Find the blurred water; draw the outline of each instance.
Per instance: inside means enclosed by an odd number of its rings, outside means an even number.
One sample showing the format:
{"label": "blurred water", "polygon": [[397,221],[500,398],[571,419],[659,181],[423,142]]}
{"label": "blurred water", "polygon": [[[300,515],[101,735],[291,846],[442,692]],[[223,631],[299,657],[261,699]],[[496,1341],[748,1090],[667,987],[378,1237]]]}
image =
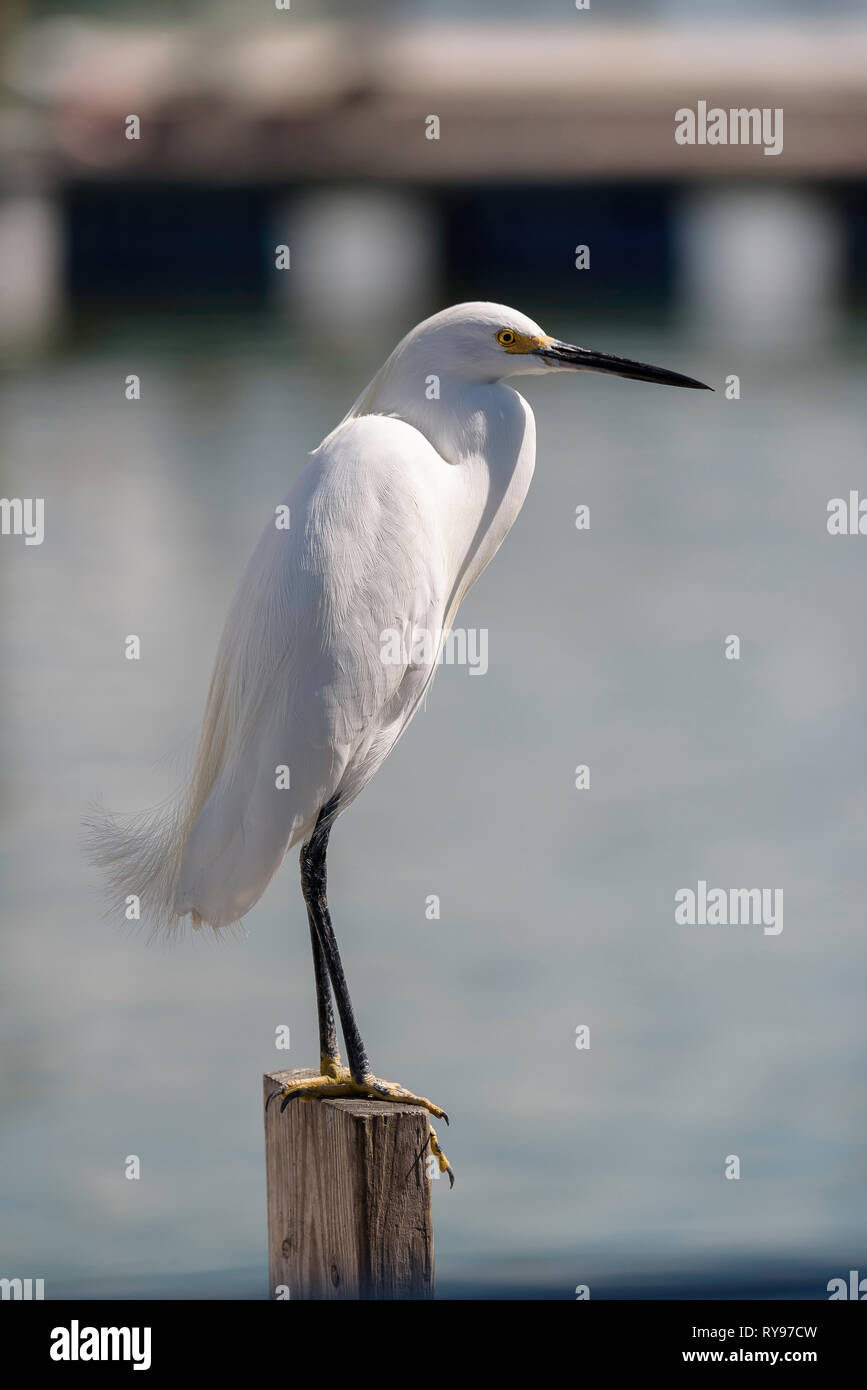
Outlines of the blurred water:
{"label": "blurred water", "polygon": [[[721,1272],[742,1290],[760,1268],[813,1293],[864,1259],[865,679],[865,539],[827,536],[826,501],[866,483],[863,363],[854,352],[799,366],[744,368],[741,402],[594,377],[527,381],[540,435],[536,481],[515,531],[461,610],[460,625],[489,629],[489,673],[444,668],[403,743],[333,834],[329,898],[373,1065],[448,1107],[456,1189],[435,1185],[438,1274],[443,1290],[505,1289],[570,1294],[579,1281],[623,1293]],[[293,855],[252,915],[246,942],[152,947],[101,917],[99,885],[78,851],[79,820],[88,799],[137,810],[167,795],[196,732],[223,615],[245,559],[288,481],[379,364],[386,340],[337,362],[260,323],[154,323],[131,340],[106,337],[7,376],[2,393],[2,494],[46,498],[46,543],[0,542],[3,587],[2,1192],[2,1274],[45,1277],[48,1295],[141,1291],[222,1296],[265,1292],[261,1071],[316,1058],[315,1015],[307,931]],[[703,877],[718,886],[782,886],[784,932],[675,926],[673,893]],[[551,332],[720,381],[739,364],[704,357],[670,334],[619,320],[592,332],[549,319]],[[141,373],[142,401],[123,400],[123,378]],[[126,634],[142,636],[142,661],[123,660]],[[726,634],[742,636],[741,662],[723,660]],[[276,1025],[291,1025],[292,1053],[274,1051]],[[574,790],[575,764],[591,765],[591,791]],[[726,1155],[741,1156],[741,1181],[723,1180]],[[577,504],[591,505],[591,531],[574,530]],[[126,1155],[141,1155],[142,1180],[124,1179]],[[440,894],[442,920],[425,920],[425,896]],[[591,1050],[574,1048],[579,1023],[591,1026]]]}

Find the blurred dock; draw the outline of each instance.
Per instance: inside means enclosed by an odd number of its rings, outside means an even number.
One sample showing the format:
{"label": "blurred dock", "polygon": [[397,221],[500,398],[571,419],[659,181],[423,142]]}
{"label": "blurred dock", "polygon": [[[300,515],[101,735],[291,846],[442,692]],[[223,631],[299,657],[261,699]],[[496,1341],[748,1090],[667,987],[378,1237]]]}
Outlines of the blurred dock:
{"label": "blurred dock", "polygon": [[[293,10],[265,12],[242,27],[219,12],[195,24],[139,26],[79,18],[28,23],[6,38],[2,66],[7,100],[0,107],[0,347],[50,340],[69,302],[97,297],[147,304],[192,296],[286,308],[318,330],[336,319],[342,332],[387,313],[400,323],[420,317],[442,294],[497,297],[505,280],[514,296],[601,305],[655,295],[673,299],[709,335],[759,350],[789,351],[832,332],[848,276],[863,276],[863,179],[867,164],[867,27],[835,22],[672,26],[596,24],[581,10],[559,24],[383,23],[393,10],[377,5],[352,19],[305,22]],[[703,103],[724,109],[783,110],[782,147],[772,158],[761,144],[680,144],[675,138],[676,112]],[[575,275],[576,243],[593,245],[593,278]],[[291,243],[292,275],[274,274],[274,247]],[[129,117],[138,118],[137,138],[127,138]]]}
{"label": "blurred dock", "polygon": [[[400,28],[368,22],[295,23],[292,12],[275,12],[265,23],[240,30],[218,25],[138,28],[80,20],[50,21],[27,28],[7,49],[5,78],[19,105],[0,112],[0,140],[7,188],[38,170],[59,179],[118,177],[246,182],[367,178],[436,182],[462,180],[684,177],[708,179],[758,173],[763,177],[853,177],[867,170],[867,28],[781,24],[732,29],[595,26],[579,11],[570,25],[416,25]],[[768,160],[755,145],[683,146],[674,141],[674,111],[702,99],[720,107],[783,107],[786,145],[782,157]],[[123,121],[132,112],[142,119],[141,141],[123,139]],[[425,116],[440,120],[440,139],[425,138]]]}

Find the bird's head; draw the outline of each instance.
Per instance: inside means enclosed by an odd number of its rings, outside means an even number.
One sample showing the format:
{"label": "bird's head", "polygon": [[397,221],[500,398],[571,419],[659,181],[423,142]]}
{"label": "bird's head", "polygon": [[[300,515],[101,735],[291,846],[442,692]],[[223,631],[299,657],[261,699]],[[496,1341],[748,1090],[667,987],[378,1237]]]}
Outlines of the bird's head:
{"label": "bird's head", "polygon": [[398,350],[413,349],[413,356],[422,355],[433,371],[457,372],[467,380],[498,381],[511,376],[556,371],[588,371],[609,373],[637,380],[682,387],[712,389],[699,381],[672,371],[564,342],[545,333],[541,327],[526,316],[506,306],[484,302],[471,302],[453,306],[420,323],[408,336]]}

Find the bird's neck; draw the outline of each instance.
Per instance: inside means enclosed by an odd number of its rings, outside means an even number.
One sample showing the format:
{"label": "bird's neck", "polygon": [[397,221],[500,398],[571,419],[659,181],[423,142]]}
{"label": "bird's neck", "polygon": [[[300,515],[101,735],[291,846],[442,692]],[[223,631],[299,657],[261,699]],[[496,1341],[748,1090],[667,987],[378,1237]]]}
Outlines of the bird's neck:
{"label": "bird's neck", "polygon": [[502,422],[505,416],[515,416],[515,406],[520,399],[511,388],[499,382],[467,382],[465,377],[433,369],[429,363],[417,363],[409,356],[397,362],[388,361],[352,408],[351,415],[375,414],[394,415],[417,429],[447,462],[458,464],[485,452],[493,421]]}

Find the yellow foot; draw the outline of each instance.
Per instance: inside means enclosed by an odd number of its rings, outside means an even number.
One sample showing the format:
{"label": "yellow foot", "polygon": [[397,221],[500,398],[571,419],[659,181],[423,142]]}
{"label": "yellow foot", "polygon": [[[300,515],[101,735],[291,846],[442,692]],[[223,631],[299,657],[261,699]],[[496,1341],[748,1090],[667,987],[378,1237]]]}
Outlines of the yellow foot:
{"label": "yellow foot", "polygon": [[328,1078],[338,1081],[347,1082],[351,1081],[351,1073],[348,1067],[343,1064],[339,1055],[332,1056],[322,1053],[320,1059],[320,1070],[322,1077]]}
{"label": "yellow foot", "polygon": [[344,1098],[364,1098],[384,1100],[421,1107],[437,1118],[444,1119],[448,1125],[448,1116],[444,1111],[426,1098],[417,1096],[398,1084],[388,1082],[371,1075],[364,1076],[361,1081],[353,1080],[347,1068],[336,1063],[320,1076],[290,1082],[271,1093],[265,1108],[275,1099],[281,1097],[281,1111],[286,1109],[289,1102],[296,1099],[302,1100]]}
{"label": "yellow foot", "polygon": [[[401,1086],[370,1075],[363,1077],[361,1081],[355,1081],[346,1067],[337,1059],[322,1057],[321,1064],[323,1074],[317,1077],[290,1082],[272,1092],[266,1103],[266,1110],[273,1100],[281,1098],[281,1113],[292,1100],[307,1102],[315,1099],[366,1098],[417,1106],[424,1109],[430,1114],[449,1123],[446,1112],[424,1097],[420,1097]],[[430,1146],[441,1172],[447,1173],[452,1187],[455,1179],[449,1162],[439,1146],[435,1130],[430,1126]]]}

